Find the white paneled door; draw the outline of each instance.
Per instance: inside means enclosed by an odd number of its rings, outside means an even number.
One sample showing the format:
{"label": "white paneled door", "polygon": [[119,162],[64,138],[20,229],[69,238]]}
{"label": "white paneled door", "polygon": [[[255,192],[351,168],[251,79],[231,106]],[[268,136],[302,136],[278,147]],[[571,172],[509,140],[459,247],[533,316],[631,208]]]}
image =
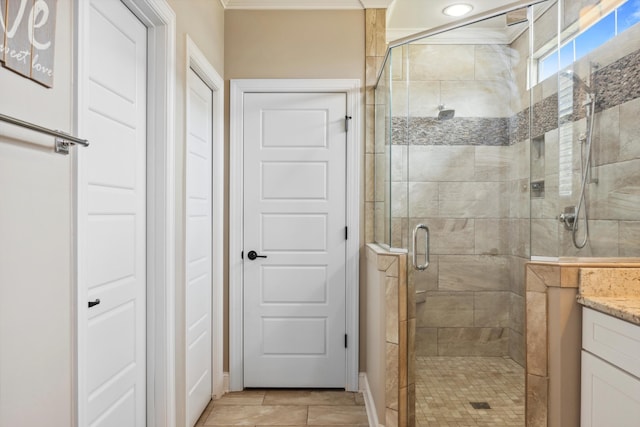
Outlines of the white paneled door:
{"label": "white paneled door", "polygon": [[80,360],[80,425],[95,427],[142,427],[146,425],[146,259],[147,255],[146,234],[146,136],[147,28],[118,0],[91,0],[88,4],[87,38],[83,42],[88,44],[82,66],[85,70],[81,100],[82,132],[92,143],[79,159],[78,227],[79,231],[78,258],[79,295],[87,297],[80,313],[86,313],[85,323],[78,326],[86,332],[79,335],[84,338],[79,344]]}
{"label": "white paneled door", "polygon": [[211,90],[191,68],[188,73],[186,180],[186,332],[186,389],[187,423],[189,427],[194,426],[212,397],[212,254],[212,107],[213,95]]}
{"label": "white paneled door", "polygon": [[345,311],[346,205],[346,93],[246,93],[244,99],[244,343],[244,387],[323,387],[344,388],[346,383]]}

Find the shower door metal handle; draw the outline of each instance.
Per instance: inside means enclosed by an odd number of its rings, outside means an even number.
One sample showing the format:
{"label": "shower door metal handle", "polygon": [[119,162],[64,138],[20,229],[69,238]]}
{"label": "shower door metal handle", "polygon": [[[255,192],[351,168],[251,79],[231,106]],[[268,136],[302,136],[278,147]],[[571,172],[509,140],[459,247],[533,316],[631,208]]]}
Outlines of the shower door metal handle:
{"label": "shower door metal handle", "polygon": [[[420,270],[425,270],[429,265],[429,228],[424,224],[419,224],[414,228],[413,235],[413,265],[415,269]],[[425,263],[419,265],[417,262],[417,238],[419,230],[425,230]]]}

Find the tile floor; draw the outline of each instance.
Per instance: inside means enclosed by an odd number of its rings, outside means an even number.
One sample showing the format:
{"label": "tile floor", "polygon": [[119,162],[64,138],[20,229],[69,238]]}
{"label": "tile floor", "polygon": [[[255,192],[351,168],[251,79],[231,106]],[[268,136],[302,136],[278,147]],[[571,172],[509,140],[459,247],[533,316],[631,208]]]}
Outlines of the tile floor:
{"label": "tile floor", "polygon": [[[488,357],[416,357],[416,423],[418,427],[448,427],[452,426],[495,427],[524,427],[524,369],[510,358]],[[242,392],[230,393],[210,403],[197,423],[197,427],[212,426],[342,426],[362,427],[369,426],[362,394],[330,390],[247,390]],[[492,409],[481,409],[486,402]],[[470,402],[479,408],[475,409]]]}
{"label": "tile floor", "polygon": [[[430,426],[445,427],[453,426],[504,427],[524,427],[524,369],[510,358],[492,357],[426,357],[418,356],[416,362],[416,423],[418,427]],[[479,403],[480,408],[485,401],[492,409],[474,409],[470,402]]]}
{"label": "tile floor", "polygon": [[326,390],[247,390],[240,392],[228,393],[218,400],[212,401],[205,410],[195,427],[212,426],[351,426],[356,427],[369,426],[363,399],[361,394],[342,391]]}

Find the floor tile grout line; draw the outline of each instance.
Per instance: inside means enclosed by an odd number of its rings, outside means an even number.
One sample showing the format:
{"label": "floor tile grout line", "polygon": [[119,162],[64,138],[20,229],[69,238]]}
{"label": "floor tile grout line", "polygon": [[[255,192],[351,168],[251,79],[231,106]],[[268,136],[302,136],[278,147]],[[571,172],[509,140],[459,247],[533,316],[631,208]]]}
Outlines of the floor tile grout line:
{"label": "floor tile grout line", "polygon": [[[311,407],[321,406],[325,408],[322,413],[330,412],[332,408],[340,408],[349,410],[362,411],[362,414],[354,416],[359,417],[366,416],[363,405],[356,405],[357,393],[344,392],[332,394],[337,394],[338,402],[321,398],[317,401],[307,402],[311,405],[304,404],[294,405],[265,405],[267,393],[264,395],[260,394],[261,399],[257,402],[254,396],[254,403],[251,403],[251,393],[247,393],[249,401],[243,402],[243,392],[239,392],[238,394],[228,395],[228,397],[232,397],[232,403],[216,404],[219,400],[224,400],[224,396],[220,399],[210,402],[202,416],[202,421],[197,427],[206,426],[211,414],[217,411],[233,411],[233,408],[243,407],[250,408],[276,406],[287,407],[303,409],[305,411],[301,414],[304,418],[305,424],[302,423],[298,424],[308,426]],[[224,423],[224,420],[217,419],[213,425],[232,424],[230,423]],[[336,426],[343,425],[354,425],[354,422],[347,420],[342,421],[348,424],[336,424]],[[361,421],[365,421],[363,425],[367,424],[366,420],[356,419],[356,424]],[[322,394],[322,390],[314,390],[314,392]],[[242,422],[240,418],[233,422]],[[325,420],[316,420],[322,423]],[[309,398],[309,395],[303,397]]]}

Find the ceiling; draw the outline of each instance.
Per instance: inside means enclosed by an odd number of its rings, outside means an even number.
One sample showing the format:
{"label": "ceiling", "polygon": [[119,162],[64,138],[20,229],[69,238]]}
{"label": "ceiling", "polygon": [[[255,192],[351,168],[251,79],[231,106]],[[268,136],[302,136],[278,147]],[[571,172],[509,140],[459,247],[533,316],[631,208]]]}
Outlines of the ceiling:
{"label": "ceiling", "polygon": [[[412,34],[453,22],[462,18],[445,16],[441,11],[448,5],[461,2],[472,5],[473,9],[469,16],[483,12],[515,2],[515,0],[219,0],[226,9],[243,9],[262,10],[285,9],[311,10],[326,9],[354,9],[387,8],[387,42],[393,41]],[[440,42],[477,42],[479,37],[487,42],[500,43],[508,43],[517,32],[517,28],[506,27],[506,22],[503,18],[482,22],[442,38]]]}
{"label": "ceiling", "polygon": [[[390,5],[387,12],[387,26],[389,34],[399,33],[404,31],[411,30],[406,35],[447,24],[460,19],[456,17],[450,17],[443,14],[442,11],[446,6],[456,3],[465,3],[474,7],[469,15],[473,15],[506,5],[514,2],[514,0],[408,0],[395,0]],[[498,22],[492,22],[488,26],[496,29]]]}

